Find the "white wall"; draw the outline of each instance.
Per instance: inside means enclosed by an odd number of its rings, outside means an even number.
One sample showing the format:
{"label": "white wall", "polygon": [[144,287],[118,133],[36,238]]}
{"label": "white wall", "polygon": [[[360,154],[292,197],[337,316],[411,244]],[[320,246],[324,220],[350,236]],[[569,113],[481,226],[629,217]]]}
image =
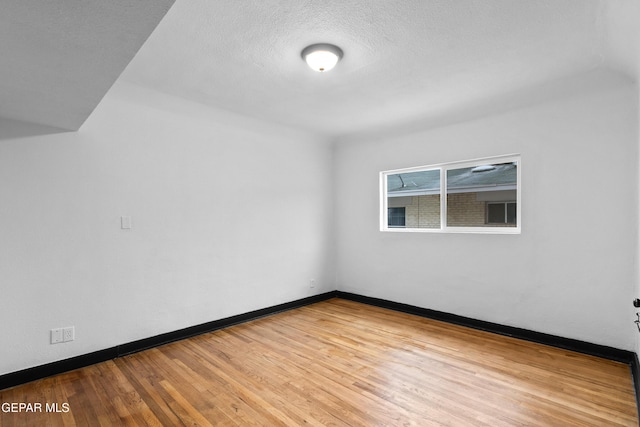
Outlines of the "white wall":
{"label": "white wall", "polygon": [[[639,224],[636,245],[637,254],[634,265],[635,267],[635,283],[633,299],[640,298],[640,216],[636,218],[636,222]],[[638,197],[638,208],[640,211],[640,108],[639,108],[637,117],[638,135],[637,144],[638,148],[637,169],[638,176],[636,178],[638,181],[638,186],[636,190]],[[635,330],[634,328],[633,336],[635,337],[634,344],[635,344],[634,349],[636,355],[640,357],[640,328],[640,322]],[[637,97],[640,103],[640,52],[638,54],[638,69],[639,71],[636,80]],[[635,313],[640,313],[640,309],[635,309],[634,314],[633,321],[640,319],[640,317]],[[638,49],[640,50],[640,41],[638,44]]]}
{"label": "white wall", "polygon": [[[638,98],[640,101],[640,31],[636,31],[636,41],[635,45],[636,51],[636,76],[635,80]],[[640,298],[640,226],[637,243],[639,252],[638,256],[635,261],[636,271],[636,283],[635,292],[633,298]],[[640,356],[640,330],[634,330],[635,342],[635,351],[636,355]],[[640,108],[639,108],[637,120],[638,130],[638,140],[637,142],[639,148],[640,146]],[[638,180],[638,191],[640,192],[640,155],[637,160],[639,173]],[[636,220],[640,225],[640,216]],[[636,310],[635,313],[640,313],[640,310]],[[640,203],[640,193],[639,194],[639,205]],[[634,320],[638,319],[637,315]],[[640,147],[639,149],[639,156],[640,154]]]}
{"label": "white wall", "polygon": [[[0,324],[4,325],[0,350],[0,374],[34,366],[335,289],[373,296],[485,320],[631,350],[637,343],[631,300],[637,283],[638,235],[638,88],[623,79],[599,77],[592,89],[546,103],[464,123],[394,137],[346,141],[330,146],[308,135],[267,125],[122,83],[113,88],[79,132],[39,135],[23,137],[27,124],[0,122]],[[522,235],[422,234],[379,233],[378,228],[378,172],[382,170],[519,152],[523,157],[523,231]],[[49,329],[75,325],[76,341],[49,345]],[[132,216],[133,230],[120,230],[120,215]],[[316,289],[308,288],[311,278],[317,281]]]}
{"label": "white wall", "polygon": [[[2,122],[0,129],[0,323],[3,327],[0,349],[0,374],[34,366],[331,290],[329,250],[331,195],[331,147],[307,135],[240,118],[123,83],[117,83],[79,132],[16,138],[17,132],[24,133],[24,124]],[[49,345],[49,329],[74,325],[77,339],[69,343]],[[120,216],[132,216],[133,229],[120,230]],[[313,290],[308,285],[313,278],[318,283]]]}
{"label": "white wall", "polygon": [[[593,76],[594,81],[572,95],[481,119],[400,136],[366,140],[349,140],[336,145],[335,161],[337,286],[340,290],[414,305],[478,319],[630,350],[634,349],[632,297],[636,281],[638,198],[637,190],[638,116],[636,88],[627,78],[600,73]],[[513,153],[522,154],[522,235],[391,233],[379,232],[378,171]]]}

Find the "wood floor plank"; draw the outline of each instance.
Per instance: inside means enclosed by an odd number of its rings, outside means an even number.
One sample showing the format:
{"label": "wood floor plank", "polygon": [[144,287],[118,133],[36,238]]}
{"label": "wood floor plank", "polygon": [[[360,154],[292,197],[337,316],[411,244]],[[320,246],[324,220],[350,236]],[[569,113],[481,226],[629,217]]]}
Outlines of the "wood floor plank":
{"label": "wood floor plank", "polygon": [[[0,426],[46,425],[51,426],[177,426],[181,425],[218,426],[252,425],[367,426],[377,425],[420,426],[639,426],[630,368],[625,364],[349,301],[333,299],[234,326],[0,392],[0,403],[42,403],[42,412],[0,412]],[[45,405],[68,403],[70,411],[54,413],[45,411]]]}

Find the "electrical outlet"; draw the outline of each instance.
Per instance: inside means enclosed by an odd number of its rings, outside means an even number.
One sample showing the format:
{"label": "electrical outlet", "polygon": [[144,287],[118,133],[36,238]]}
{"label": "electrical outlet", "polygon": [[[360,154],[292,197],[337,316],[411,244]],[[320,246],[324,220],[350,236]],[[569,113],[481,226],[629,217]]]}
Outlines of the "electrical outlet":
{"label": "electrical outlet", "polygon": [[315,288],[316,284],[316,281],[312,279],[310,282],[310,287],[311,289]]}
{"label": "electrical outlet", "polygon": [[72,326],[70,327],[63,328],[63,342],[73,341],[75,338],[75,327]]}
{"label": "electrical outlet", "polygon": [[51,344],[55,344],[58,343],[63,342],[63,333],[61,328],[51,329]]}

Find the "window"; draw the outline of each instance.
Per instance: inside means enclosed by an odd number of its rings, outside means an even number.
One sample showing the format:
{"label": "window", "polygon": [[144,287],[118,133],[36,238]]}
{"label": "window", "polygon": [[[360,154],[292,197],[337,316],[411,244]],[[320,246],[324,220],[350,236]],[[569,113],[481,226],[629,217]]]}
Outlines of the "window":
{"label": "window", "polygon": [[388,227],[405,227],[406,219],[406,207],[389,207],[388,210]]}
{"label": "window", "polygon": [[[387,204],[388,209],[404,209],[404,227],[411,228],[440,228],[440,170],[434,169],[414,172],[392,174],[387,176],[388,199]],[[389,219],[388,225],[392,226]]]}
{"label": "window", "polygon": [[516,224],[516,202],[487,202],[487,224]]}
{"label": "window", "polygon": [[380,176],[381,196],[381,231],[428,231],[451,232],[520,233],[520,155],[510,155],[498,157],[381,172]]}

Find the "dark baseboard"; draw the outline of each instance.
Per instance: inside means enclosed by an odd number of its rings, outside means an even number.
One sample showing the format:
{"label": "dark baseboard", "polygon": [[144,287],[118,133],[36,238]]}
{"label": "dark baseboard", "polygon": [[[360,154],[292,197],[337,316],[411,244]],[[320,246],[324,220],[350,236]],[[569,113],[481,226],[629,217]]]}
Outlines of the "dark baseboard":
{"label": "dark baseboard", "polygon": [[630,364],[635,360],[636,356],[634,352],[614,348],[582,341],[533,331],[474,319],[457,315],[386,300],[339,291],[335,291],[336,297],[415,315],[480,330],[521,339],[551,346]]}
{"label": "dark baseboard", "polygon": [[198,325],[140,340],[118,346],[118,356],[123,356],[172,342],[184,339],[253,320],[280,312],[286,311],[329,299],[335,297],[335,291],[329,292],[281,304],[218,320],[213,321]]}
{"label": "dark baseboard", "polygon": [[0,376],[0,390],[8,388],[130,354],[169,343],[285,311],[330,299],[335,297],[393,310],[463,326],[517,338],[591,355],[625,363],[630,365],[636,392],[636,398],[640,406],[640,366],[637,355],[633,352],[509,326],[474,319],[406,304],[339,291],[331,291],[326,293],[305,298],[194,326],[78,356],[6,374]]}
{"label": "dark baseboard", "polygon": [[638,410],[639,414],[639,422],[640,420],[640,363],[638,359],[638,355],[634,353],[634,356],[630,366],[631,366],[631,372],[635,390],[636,403]]}
{"label": "dark baseboard", "polygon": [[335,291],[317,295],[222,319],[139,340],[71,358],[42,365],[6,374],[0,376],[0,391],[5,389],[40,379],[77,369],[169,343],[256,319],[280,312],[289,310],[322,301],[335,297]]}
{"label": "dark baseboard", "polygon": [[106,349],[46,364],[6,374],[0,376],[0,390],[12,387],[51,376],[109,360],[113,359],[117,357],[117,346]]}

